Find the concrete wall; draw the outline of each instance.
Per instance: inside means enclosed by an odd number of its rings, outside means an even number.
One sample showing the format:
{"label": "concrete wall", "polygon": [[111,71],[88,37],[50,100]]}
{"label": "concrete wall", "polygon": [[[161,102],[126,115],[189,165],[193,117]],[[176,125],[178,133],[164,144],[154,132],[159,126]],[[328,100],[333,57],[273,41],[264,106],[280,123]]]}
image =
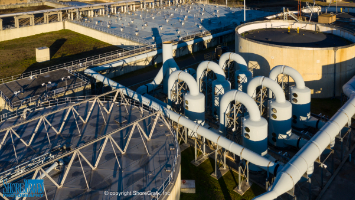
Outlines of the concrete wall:
{"label": "concrete wall", "polygon": [[[6,9],[15,8],[26,7],[35,6],[39,6],[43,5],[43,2],[25,3],[28,1],[14,0],[9,0],[11,1],[5,0],[0,0],[0,9]],[[12,3],[13,2],[15,3]],[[19,4],[16,4],[17,3]]]}
{"label": "concrete wall", "polygon": [[67,5],[59,4],[60,3],[48,2],[44,2],[43,5],[46,5],[51,7],[58,8],[69,7]]}
{"label": "concrete wall", "polygon": [[101,41],[114,45],[139,45],[139,43],[121,38],[107,33],[83,26],[67,21],[65,21],[65,29],[68,29],[73,31],[87,36],[92,37]]}
{"label": "concrete wall", "polygon": [[[176,177],[175,182],[172,188],[170,190],[170,188],[165,192],[170,192],[166,194],[169,194],[164,196],[160,199],[171,200],[176,200],[180,199],[181,183],[181,167],[180,165],[178,175]],[[181,156],[180,157],[181,159]]]}
{"label": "concrete wall", "polygon": [[[295,68],[303,77],[306,82],[306,86],[312,90],[312,97],[321,98],[332,97],[335,89],[337,97],[342,91],[341,87],[355,74],[355,44],[337,48],[307,48],[289,47],[254,41],[239,35],[246,31],[262,28],[286,28],[293,23],[292,28],[300,27],[315,30],[317,29],[322,32],[332,33],[339,36],[343,37],[355,42],[355,36],[343,30],[334,30],[334,28],[326,25],[314,24],[309,24],[280,21],[274,21],[249,23],[236,28],[235,43],[236,53],[241,54],[247,62],[249,68],[253,73],[254,76],[268,76],[271,69],[277,65],[286,65]],[[334,75],[335,77],[335,88],[334,85]],[[334,74],[334,67],[336,72]]]}
{"label": "concrete wall", "polygon": [[0,0],[0,9],[4,9],[17,8],[26,7],[39,6],[46,5],[52,7],[57,8],[68,7],[62,4],[51,2],[40,2],[24,3],[28,1],[26,0]]}
{"label": "concrete wall", "polygon": [[31,26],[24,27],[11,29],[7,29],[0,31],[0,42],[3,41],[10,40],[22,37],[26,37],[31,36],[37,34],[45,33],[47,32],[58,31],[63,29],[63,22],[53,22],[55,23],[46,24]]}

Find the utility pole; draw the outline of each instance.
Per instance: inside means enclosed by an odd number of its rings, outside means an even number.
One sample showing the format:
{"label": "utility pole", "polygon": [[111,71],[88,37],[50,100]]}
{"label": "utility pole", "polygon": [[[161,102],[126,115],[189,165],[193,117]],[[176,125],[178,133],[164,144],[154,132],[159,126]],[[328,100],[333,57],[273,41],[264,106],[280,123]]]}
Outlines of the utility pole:
{"label": "utility pole", "polygon": [[245,11],[246,7],[246,2],[245,1],[247,0],[244,0],[244,23],[246,20],[246,9]]}
{"label": "utility pole", "polygon": [[337,0],[335,0],[336,2],[336,13],[338,13],[337,10]]}

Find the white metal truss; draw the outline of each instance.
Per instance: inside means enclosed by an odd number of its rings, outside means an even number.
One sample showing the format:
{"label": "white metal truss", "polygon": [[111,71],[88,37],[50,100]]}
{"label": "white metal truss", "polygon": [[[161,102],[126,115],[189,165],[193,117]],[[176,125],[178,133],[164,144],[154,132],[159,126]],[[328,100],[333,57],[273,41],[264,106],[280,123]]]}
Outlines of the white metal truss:
{"label": "white metal truss", "polygon": [[[57,188],[61,188],[65,185],[65,181],[75,159],[76,157],[78,159],[83,173],[87,189],[89,190],[90,186],[87,180],[82,162],[84,162],[93,170],[97,169],[106,146],[110,143],[114,153],[119,168],[122,168],[118,158],[118,153],[121,155],[125,154],[128,148],[133,134],[137,129],[142,140],[148,155],[149,153],[146,144],[152,137],[156,126],[159,122],[168,128],[170,134],[174,136],[175,134],[171,126],[160,111],[154,111],[150,110],[149,114],[138,119],[109,133],[104,134],[87,142],[83,145],[77,147],[60,155],[54,156],[54,158],[47,161],[16,176],[12,177],[6,180],[9,183],[14,181],[29,174],[34,173],[33,177],[36,177],[38,172],[43,173]],[[46,127],[54,129],[56,134],[60,135],[64,125],[58,130],[53,127],[48,120],[47,117],[59,111],[65,111],[66,113],[62,123],[68,121],[70,111],[76,115],[71,115],[72,118],[74,116],[84,123],[87,123],[89,119],[95,104],[101,105],[101,110],[103,110],[102,115],[111,113],[113,104],[118,101],[124,102],[128,102],[130,101],[124,97],[119,99],[118,98],[121,93],[120,89],[118,89],[76,104],[58,110],[24,122],[15,125],[1,130],[0,131],[6,133],[1,144],[4,145],[7,137],[9,138],[14,135],[27,146],[31,146],[31,142],[27,143],[20,138],[13,129],[21,125],[34,121],[38,121],[36,128],[37,131],[42,124],[46,124]],[[71,157],[70,161],[63,172],[63,177],[56,182],[49,174],[47,174],[43,168],[66,157]],[[99,154],[93,161],[89,161],[82,152],[83,149],[94,144],[100,144]],[[87,103],[89,101],[93,103],[86,117],[80,116],[78,112],[75,108],[78,105]],[[130,130],[126,137],[127,139],[125,143],[122,147],[116,142],[112,136],[121,132],[124,130]],[[114,94],[113,98],[107,99],[112,103],[108,109],[102,109],[106,107],[102,103],[102,96]],[[147,126],[151,126],[147,133],[143,128],[140,123],[151,118],[152,122]],[[136,106],[141,106],[140,102],[129,102]],[[0,187],[2,187],[4,183],[0,182]],[[37,133],[33,132],[32,138]],[[80,133],[85,135],[85,132]]]}
{"label": "white metal truss", "polygon": [[[0,144],[0,150],[1,150],[6,141],[11,138],[15,135],[26,147],[30,147],[36,134],[42,125],[47,130],[47,134],[49,143],[51,143],[50,139],[48,135],[48,130],[51,129],[58,135],[60,135],[70,116],[70,117],[74,118],[79,134],[81,134],[81,129],[78,123],[78,119],[84,124],[86,124],[90,118],[95,105],[99,105],[101,114],[106,124],[106,120],[107,116],[111,114],[113,106],[114,106],[117,100],[120,100],[126,103],[123,105],[125,106],[127,114],[128,112],[126,105],[128,102],[120,90],[116,90],[105,94],[80,102],[64,108],[59,109],[55,111],[47,113],[41,116],[37,117],[31,119],[0,130],[0,133],[5,132]],[[17,133],[15,129],[19,127],[34,121],[38,121],[36,127],[28,143],[23,140]],[[62,111],[66,112],[65,116],[61,124],[59,129],[55,128],[47,118],[50,116]],[[87,102],[93,102],[89,111],[86,117],[84,116],[80,116],[79,112],[76,109],[76,107]],[[110,106],[108,110],[106,108],[102,103],[103,97],[114,93],[114,97],[109,99]],[[118,98],[118,95],[120,95],[119,99]],[[8,137],[10,133],[10,138]]]}

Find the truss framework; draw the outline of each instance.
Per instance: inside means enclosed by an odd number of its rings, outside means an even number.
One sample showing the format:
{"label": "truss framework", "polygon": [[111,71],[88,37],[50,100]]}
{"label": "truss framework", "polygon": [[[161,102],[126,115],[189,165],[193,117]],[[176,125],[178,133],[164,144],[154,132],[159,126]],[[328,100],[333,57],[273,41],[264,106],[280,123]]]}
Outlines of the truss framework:
{"label": "truss framework", "polygon": [[[7,140],[11,140],[14,150],[14,155],[16,156],[16,149],[14,145],[14,139],[15,137],[27,147],[29,147],[34,151],[35,151],[31,146],[35,135],[40,127],[43,126],[47,132],[48,141],[51,142],[48,133],[48,129],[54,130],[55,134],[60,135],[66,122],[68,121],[69,114],[72,113],[70,117],[74,118],[75,121],[80,134],[86,134],[81,132],[77,122],[79,120],[85,124],[89,121],[91,114],[96,103],[100,108],[100,113],[104,119],[104,122],[106,126],[108,116],[112,111],[113,106],[119,101],[123,104],[127,113],[128,113],[127,106],[129,104],[137,106],[142,116],[138,119],[109,133],[105,134],[85,143],[85,144],[75,148],[60,155],[54,156],[54,158],[22,173],[16,176],[13,176],[7,180],[8,183],[12,182],[31,173],[35,173],[34,178],[38,172],[45,173],[45,176],[58,188],[62,188],[65,183],[66,178],[75,158],[79,159],[80,164],[86,183],[87,189],[91,189],[88,183],[82,166],[82,162],[85,162],[91,169],[95,170],[98,166],[104,150],[107,145],[111,145],[115,155],[118,166],[121,167],[117,154],[125,154],[130,143],[133,134],[137,129],[140,136],[147,154],[147,155],[151,155],[147,147],[147,142],[151,139],[156,126],[159,121],[168,128],[170,134],[174,135],[173,130],[168,122],[160,111],[149,110],[149,114],[147,116],[143,116],[144,109],[142,104],[133,100],[125,98],[120,88],[118,89],[95,97],[52,112],[47,113],[43,115],[9,127],[1,130],[0,131],[5,133],[1,143],[0,149],[3,147]],[[66,167],[63,177],[60,181],[56,182],[46,173],[44,172],[43,168],[59,160],[59,159],[71,156],[70,162]],[[35,130],[32,134],[30,140],[27,142],[16,133],[15,128],[33,121],[38,121]],[[81,150],[93,144],[100,144],[100,151],[95,161],[90,162],[83,154]],[[55,129],[49,121],[47,117],[63,110],[66,113],[63,121],[59,129]],[[126,143],[120,146],[113,138],[112,136],[126,129],[130,129],[129,133],[125,136],[126,140]],[[89,102],[93,102],[86,116],[80,116],[79,112],[76,110],[75,106]],[[149,124],[150,130],[145,130],[139,123],[150,118],[154,120]],[[111,103],[108,108],[103,105],[102,97],[109,95],[113,98],[109,98]],[[0,187],[2,187],[4,183],[0,182]]]}

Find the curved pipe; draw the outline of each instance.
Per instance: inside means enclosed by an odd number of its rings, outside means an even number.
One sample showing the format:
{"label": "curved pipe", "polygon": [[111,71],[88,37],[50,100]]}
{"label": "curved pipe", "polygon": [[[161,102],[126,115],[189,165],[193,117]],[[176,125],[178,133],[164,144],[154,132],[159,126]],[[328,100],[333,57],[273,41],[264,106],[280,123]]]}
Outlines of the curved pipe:
{"label": "curved pipe", "polygon": [[226,52],[220,57],[219,61],[219,65],[223,70],[226,66],[226,62],[227,60],[234,61],[238,63],[241,71],[248,71],[247,63],[243,57],[236,53],[230,52]]}
{"label": "curved pipe", "polygon": [[286,100],[284,92],[278,84],[273,80],[264,76],[258,76],[254,78],[249,82],[247,92],[248,90],[248,95],[252,97],[253,98],[255,98],[256,95],[255,90],[258,86],[264,86],[270,89],[274,93],[275,93],[277,103],[284,103]]}
{"label": "curved pipe", "polygon": [[283,65],[279,65],[277,66],[276,66],[270,71],[269,78],[273,80],[277,80],[276,79],[279,74],[285,74],[291,76],[293,80],[294,80],[296,84],[296,88],[300,89],[304,89],[305,87],[305,83],[303,78],[300,73],[296,70],[294,68]]}
{"label": "curved pipe", "polygon": [[195,79],[188,73],[183,71],[177,70],[179,71],[175,71],[169,76],[168,83],[168,97],[170,100],[170,96],[171,90],[175,81],[179,79],[183,81],[188,85],[190,94],[194,96],[198,95],[199,93],[199,92]]}
{"label": "curved pipe", "polygon": [[344,93],[347,97],[352,98],[355,94],[355,76],[353,77],[345,84],[344,84],[342,88]]}
{"label": "curved pipe", "polygon": [[[270,199],[274,199],[293,188],[296,183],[300,180],[302,176],[307,170],[322,153],[327,146],[334,141],[335,138],[346,124],[350,123],[352,117],[355,113],[355,99],[353,95],[354,90],[353,92],[349,87],[345,87],[350,91],[346,91],[352,96],[337,112],[306,144],[303,148],[301,148],[298,152],[284,167],[281,172],[277,175],[273,185],[269,191],[255,198],[255,199],[259,200]],[[355,85],[355,78],[353,78],[344,85]]]}
{"label": "curved pipe", "polygon": [[279,164],[277,164],[264,157],[263,157],[252,151],[224,137],[219,134],[192,121],[172,111],[145,97],[106,77],[96,72],[91,69],[86,69],[84,72],[85,74],[94,78],[100,81],[104,84],[109,86],[113,89],[121,89],[122,93],[130,98],[134,99],[151,108],[157,111],[159,111],[168,118],[180,124],[204,137],[212,142],[213,142],[238,156],[242,155],[244,159],[260,167],[273,174],[275,174],[282,169]]}
{"label": "curved pipe", "polygon": [[223,81],[225,80],[225,74],[221,67],[216,63],[215,62],[207,61],[202,61],[198,66],[196,74],[196,78],[198,89],[200,89],[200,80],[203,74],[203,73],[206,69],[210,69],[211,70],[216,74],[217,80],[222,82]]}
{"label": "curved pipe", "polygon": [[250,96],[243,92],[236,90],[231,90],[223,95],[220,102],[220,125],[222,129],[224,129],[225,119],[225,113],[224,113],[228,107],[231,101],[239,102],[243,104],[245,106],[249,113],[250,119],[252,121],[260,121],[261,118],[259,109],[257,105],[253,99]]}
{"label": "curved pipe", "polygon": [[171,68],[177,68],[175,69],[179,70],[179,68],[174,59],[172,53],[173,51],[171,42],[163,42],[162,47],[162,52],[163,50],[162,56],[162,60],[163,64],[159,71],[155,77],[153,81],[147,84],[140,86],[136,91],[141,94],[146,94],[153,90],[161,84],[165,76],[166,77],[168,75],[170,67]]}

